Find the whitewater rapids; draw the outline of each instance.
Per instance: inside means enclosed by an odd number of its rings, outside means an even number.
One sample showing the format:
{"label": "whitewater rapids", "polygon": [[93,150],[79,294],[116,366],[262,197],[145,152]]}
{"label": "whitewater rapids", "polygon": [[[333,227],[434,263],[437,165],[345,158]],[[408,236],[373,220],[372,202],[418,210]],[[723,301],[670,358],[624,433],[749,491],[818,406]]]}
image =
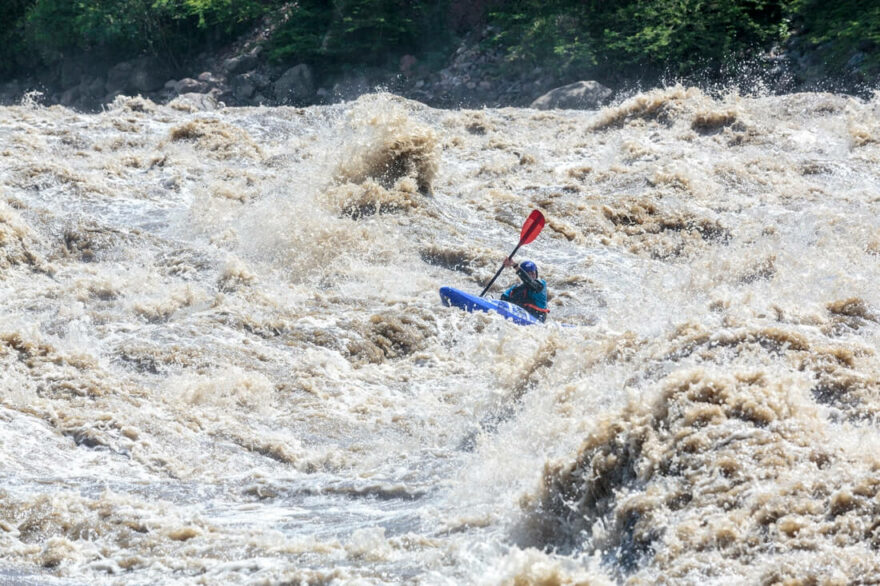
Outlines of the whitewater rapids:
{"label": "whitewater rapids", "polygon": [[[306,108],[229,108],[184,96],[167,105],[122,96],[102,114],[83,114],[33,100],[0,109],[0,583],[49,584],[734,584],[838,584],[880,581],[880,93],[868,100],[830,94],[713,97],[693,88],[673,87],[633,96],[601,111],[439,110],[379,92],[342,105]],[[536,261],[551,290],[549,325],[523,328],[489,314],[472,315],[440,305],[440,285],[478,293],[516,243],[521,224],[533,208],[544,212],[548,225],[517,257]],[[489,293],[496,297],[514,278],[508,270]]]}

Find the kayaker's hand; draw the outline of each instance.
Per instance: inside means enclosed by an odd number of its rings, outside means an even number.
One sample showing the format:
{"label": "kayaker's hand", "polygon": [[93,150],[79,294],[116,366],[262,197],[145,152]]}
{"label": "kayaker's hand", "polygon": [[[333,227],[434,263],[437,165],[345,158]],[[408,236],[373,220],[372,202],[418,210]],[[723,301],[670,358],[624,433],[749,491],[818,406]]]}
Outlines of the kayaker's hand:
{"label": "kayaker's hand", "polygon": [[508,257],[506,257],[503,262],[503,266],[506,267],[512,267],[516,268],[518,265]]}

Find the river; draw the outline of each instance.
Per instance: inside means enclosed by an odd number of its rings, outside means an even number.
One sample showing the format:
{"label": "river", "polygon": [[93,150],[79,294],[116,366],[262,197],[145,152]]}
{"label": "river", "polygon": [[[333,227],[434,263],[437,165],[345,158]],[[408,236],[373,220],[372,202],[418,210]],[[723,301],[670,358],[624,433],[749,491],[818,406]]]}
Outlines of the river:
{"label": "river", "polygon": [[[29,98],[0,112],[0,583],[21,584],[789,584],[877,582],[880,567],[880,93],[869,100],[816,92],[779,96],[718,94],[677,86],[635,94],[600,111],[438,110],[382,92],[320,108],[226,108],[185,95],[166,105],[123,96],[100,114],[83,114]],[[551,291],[549,323],[529,327],[441,306],[439,286],[479,293],[517,243],[521,224],[534,208],[548,219],[542,233],[516,255],[536,262]],[[516,277],[506,270],[488,295],[497,297]]]}

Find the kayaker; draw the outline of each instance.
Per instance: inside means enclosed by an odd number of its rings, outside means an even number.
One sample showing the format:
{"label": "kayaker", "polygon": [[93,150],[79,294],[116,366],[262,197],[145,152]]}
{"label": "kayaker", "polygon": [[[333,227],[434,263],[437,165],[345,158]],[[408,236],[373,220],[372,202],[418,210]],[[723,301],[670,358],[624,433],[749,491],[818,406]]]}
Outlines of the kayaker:
{"label": "kayaker", "polygon": [[547,288],[546,281],[538,278],[538,270],[536,264],[531,261],[525,261],[521,263],[517,263],[506,257],[503,262],[504,267],[513,267],[516,271],[517,276],[521,279],[522,283],[509,288],[501,295],[501,300],[508,301],[522,307],[540,321],[544,322],[549,311],[547,307]]}

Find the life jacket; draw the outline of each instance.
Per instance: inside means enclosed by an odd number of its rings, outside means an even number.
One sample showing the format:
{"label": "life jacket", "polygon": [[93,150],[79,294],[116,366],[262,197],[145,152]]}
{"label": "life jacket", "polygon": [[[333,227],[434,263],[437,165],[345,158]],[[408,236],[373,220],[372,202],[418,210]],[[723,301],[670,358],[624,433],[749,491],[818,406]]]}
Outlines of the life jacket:
{"label": "life jacket", "polygon": [[538,279],[542,286],[541,291],[532,291],[527,285],[523,284],[516,285],[509,288],[502,294],[501,299],[509,301],[524,308],[537,318],[543,320],[549,312],[547,308],[547,288],[546,281],[542,279]]}

